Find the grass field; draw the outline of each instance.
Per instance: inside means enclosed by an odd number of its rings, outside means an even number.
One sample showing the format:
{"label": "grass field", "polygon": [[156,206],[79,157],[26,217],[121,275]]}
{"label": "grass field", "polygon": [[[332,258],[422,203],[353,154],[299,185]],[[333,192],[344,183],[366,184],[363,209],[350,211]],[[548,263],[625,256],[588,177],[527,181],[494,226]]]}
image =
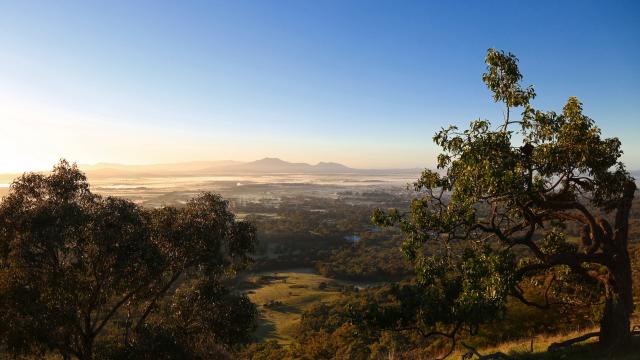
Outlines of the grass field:
{"label": "grass field", "polygon": [[[558,351],[549,352],[548,349],[551,344],[580,336],[587,333],[599,331],[597,327],[580,331],[554,335],[540,335],[536,336],[531,339],[524,339],[517,341],[505,342],[496,347],[481,349],[478,350],[483,356],[495,352],[501,352],[510,356],[515,360],[615,360],[640,360],[640,337],[634,337],[632,342],[626,349],[603,350],[596,345],[597,337],[588,340],[582,343],[576,344]],[[460,351],[449,358],[453,359],[460,359],[463,353],[465,353]]]}
{"label": "grass field", "polygon": [[247,292],[249,297],[258,307],[261,315],[258,329],[255,335],[258,341],[270,340],[274,339],[283,344],[289,343],[294,335],[302,313],[313,304],[320,302],[329,302],[342,296],[341,289],[346,286],[352,286],[352,283],[339,282],[314,273],[309,269],[294,269],[283,272],[267,272],[248,275],[244,280],[255,287]]}

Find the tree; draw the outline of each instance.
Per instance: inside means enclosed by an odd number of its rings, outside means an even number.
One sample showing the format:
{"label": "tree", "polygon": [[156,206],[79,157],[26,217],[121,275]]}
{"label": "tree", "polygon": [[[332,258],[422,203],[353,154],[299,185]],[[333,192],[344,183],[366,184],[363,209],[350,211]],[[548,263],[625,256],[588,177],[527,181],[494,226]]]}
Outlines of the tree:
{"label": "tree", "polygon": [[[619,159],[622,153],[620,141],[616,138],[604,138],[592,119],[583,114],[582,105],[576,97],[570,97],[561,113],[538,111],[529,102],[536,96],[532,87],[522,88],[517,58],[512,54],[489,49],[486,59],[487,71],[482,77],[496,101],[506,105],[505,119],[495,127],[487,120],[474,120],[464,132],[453,126],[441,129],[433,138],[442,151],[437,158],[437,171],[425,170],[414,185],[417,196],[411,203],[409,212],[375,210],[373,216],[374,222],[386,226],[398,225],[406,235],[402,250],[415,264],[421,299],[413,298],[415,312],[412,321],[427,335],[445,335],[453,338],[464,329],[474,332],[478,325],[494,318],[505,310],[507,298],[513,297],[529,305],[545,308],[554,305],[549,299],[549,294],[581,296],[574,291],[596,287],[604,300],[599,335],[601,344],[610,347],[624,344],[630,340],[630,316],[633,310],[631,270],[628,248],[628,226],[630,209],[636,188],[635,182]],[[532,279],[543,279],[544,287],[533,300],[521,284]],[[571,241],[569,229],[577,225],[582,229],[581,242]],[[511,113],[515,108],[522,109],[521,116],[514,118]]]}
{"label": "tree", "polygon": [[196,280],[180,287],[168,302],[163,303],[153,320],[146,324],[136,332],[131,346],[110,354],[109,358],[120,359],[140,358],[145,359],[230,359],[233,357],[227,352],[236,345],[249,342],[255,328],[255,321],[258,315],[256,308],[244,294],[239,295],[230,293],[228,289],[218,282],[207,280]]}
{"label": "tree", "polygon": [[198,339],[200,343],[208,341],[218,344],[231,345],[250,342],[257,315],[257,311],[246,295],[231,294],[227,288],[217,282],[202,280],[180,289],[176,294],[171,304],[166,309],[167,315],[165,319],[172,321],[172,326],[178,329],[181,333],[190,334],[198,334]]}
{"label": "tree", "polygon": [[[13,353],[42,355],[55,350],[65,358],[90,359],[94,357],[96,342],[107,339],[107,332],[122,331],[123,347],[131,347],[130,336],[144,328],[153,316],[159,316],[159,304],[170,300],[176,289],[195,281],[220,282],[229,273],[246,265],[255,242],[255,229],[248,223],[236,221],[226,202],[217,195],[205,194],[190,201],[182,208],[165,207],[157,210],[144,209],[127,200],[113,197],[104,197],[91,193],[86,177],[76,167],[62,160],[49,175],[27,173],[14,181],[7,196],[0,203],[0,328],[0,346]],[[193,311],[197,317],[203,307],[199,305]],[[248,323],[255,320],[249,315]]]}

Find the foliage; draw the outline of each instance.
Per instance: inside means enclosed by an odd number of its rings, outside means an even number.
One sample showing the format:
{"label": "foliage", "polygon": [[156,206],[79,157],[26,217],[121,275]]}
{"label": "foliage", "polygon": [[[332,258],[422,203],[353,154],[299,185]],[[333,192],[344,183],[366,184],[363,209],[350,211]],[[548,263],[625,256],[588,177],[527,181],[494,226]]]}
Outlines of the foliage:
{"label": "foliage", "polygon": [[[218,195],[204,194],[190,201],[182,208],[165,207],[153,210],[144,209],[127,200],[92,194],[85,176],[76,167],[63,160],[47,175],[32,173],[25,174],[13,182],[9,192],[0,205],[0,309],[0,344],[10,353],[40,355],[54,351],[66,358],[73,356],[84,359],[94,358],[96,348],[111,348],[105,341],[114,341],[113,333],[120,333],[119,339],[124,347],[133,346],[150,325],[161,326],[168,313],[159,310],[169,302],[182,314],[189,314],[201,326],[194,328],[184,317],[170,324],[190,329],[183,336],[211,335],[207,325],[224,326],[224,331],[213,338],[217,343],[224,344],[246,341],[246,335],[255,319],[255,311],[244,296],[228,302],[209,302],[226,296],[219,284],[227,275],[246,266],[255,241],[255,230],[251,224],[235,220],[226,203]],[[163,338],[172,334],[171,329],[161,328],[153,338]]]}
{"label": "foliage", "polygon": [[382,232],[364,232],[357,244],[343,246],[339,249],[333,250],[326,260],[316,262],[316,268],[323,276],[342,279],[372,281],[381,281],[398,280],[409,277],[412,272],[411,265],[398,250],[402,240],[398,234],[391,232],[386,231]]}
{"label": "foliage", "polygon": [[290,357],[290,352],[286,348],[281,345],[275,340],[271,340],[263,343],[257,343],[253,344],[244,351],[244,358],[251,360],[263,360],[280,359],[284,360]]}
{"label": "foliage", "polygon": [[[531,87],[523,88],[515,56],[490,49],[486,59],[487,71],[482,78],[494,95],[494,100],[506,104],[505,120],[495,128],[488,120],[471,121],[468,129],[461,131],[455,126],[442,129],[433,138],[442,151],[437,157],[438,171],[425,170],[414,186],[417,196],[411,203],[410,212],[375,210],[373,220],[383,226],[398,225],[406,235],[402,249],[416,267],[419,285],[425,298],[438,299],[417,307],[416,327],[425,333],[453,337],[464,328],[473,334],[479,325],[502,314],[509,296],[538,307],[552,306],[548,297],[549,293],[580,299],[584,293],[573,291],[560,294],[562,289],[593,291],[597,286],[604,301],[601,341],[609,345],[629,341],[629,317],[633,309],[631,294],[631,271],[627,246],[629,214],[636,186],[634,181],[619,160],[622,152],[618,138],[603,138],[594,121],[582,113],[582,105],[577,98],[571,96],[560,113],[538,111],[529,103],[536,95]],[[520,283],[532,278],[546,277],[545,303],[536,303],[527,299]],[[565,229],[570,225],[582,227],[582,244],[569,243]],[[512,108],[521,108],[521,117],[514,119],[510,114]],[[439,252],[427,251],[427,244],[438,244]]]}
{"label": "foliage", "polygon": [[[349,349],[359,349],[359,355],[369,359],[397,359],[436,358],[448,352],[451,346],[445,339],[437,338],[425,342],[424,336],[415,327],[418,312],[413,304],[423,301],[420,287],[414,283],[404,282],[400,284],[392,284],[345,294],[341,297],[329,302],[318,302],[304,310],[293,342],[289,344],[279,344],[274,341],[252,345],[245,350],[240,357],[250,359],[335,359],[350,358]],[[593,324],[592,319],[586,314],[574,311],[565,315],[560,308],[542,309],[524,305],[516,299],[510,299],[505,306],[504,314],[480,325],[472,336],[467,332],[458,334],[458,342],[464,342],[476,347],[482,354],[493,352],[492,348],[498,346],[501,351],[512,354],[511,347],[518,349],[529,349],[530,340],[534,338],[535,351],[545,351],[551,342],[566,339],[567,333],[575,329],[589,329]],[[543,358],[543,354],[535,353]]]}
{"label": "foliage", "polygon": [[142,358],[155,359],[160,358],[183,359],[230,359],[232,354],[227,351],[232,350],[238,345],[250,342],[257,315],[256,308],[245,295],[234,295],[219,283],[205,280],[195,281],[195,283],[181,286],[172,298],[163,305],[154,319],[135,332],[128,346],[117,347],[109,358]]}

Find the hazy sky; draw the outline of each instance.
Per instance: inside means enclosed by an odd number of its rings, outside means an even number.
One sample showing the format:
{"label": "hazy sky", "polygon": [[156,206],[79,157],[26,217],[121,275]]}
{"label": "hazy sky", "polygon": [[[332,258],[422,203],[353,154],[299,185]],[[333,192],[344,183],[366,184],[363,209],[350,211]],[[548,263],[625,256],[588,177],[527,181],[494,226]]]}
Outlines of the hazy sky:
{"label": "hazy sky", "polygon": [[539,95],[533,104],[540,109],[560,110],[569,95],[579,96],[587,113],[599,123],[605,135],[622,138],[626,164],[634,170],[640,167],[640,1],[523,1],[501,2],[473,1],[253,1],[25,1],[0,1],[0,172],[48,168],[60,157],[81,163],[107,162],[144,163],[226,159],[252,160],[270,155],[292,161],[336,161],[357,167],[408,167],[433,165],[436,150],[430,139],[436,130],[450,123],[465,124],[478,117],[499,120],[503,114],[481,80],[486,49],[492,47],[512,51],[519,57],[526,84],[534,84]]}

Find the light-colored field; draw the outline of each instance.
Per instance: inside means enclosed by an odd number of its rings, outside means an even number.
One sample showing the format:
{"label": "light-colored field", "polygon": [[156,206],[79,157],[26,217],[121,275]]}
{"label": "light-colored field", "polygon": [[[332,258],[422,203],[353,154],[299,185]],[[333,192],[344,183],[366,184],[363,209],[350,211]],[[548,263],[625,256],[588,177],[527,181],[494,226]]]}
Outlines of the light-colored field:
{"label": "light-colored field", "polygon": [[[248,275],[245,280],[257,284],[257,288],[248,291],[248,295],[252,302],[259,306],[261,317],[258,329],[255,335],[258,341],[262,341],[274,339],[281,343],[289,343],[295,334],[303,312],[314,304],[321,302],[329,302],[343,296],[339,289],[345,285],[354,285],[336,281],[314,273],[309,269],[293,269],[283,272],[267,272]],[[328,286],[324,289],[320,289],[322,282]]]}

